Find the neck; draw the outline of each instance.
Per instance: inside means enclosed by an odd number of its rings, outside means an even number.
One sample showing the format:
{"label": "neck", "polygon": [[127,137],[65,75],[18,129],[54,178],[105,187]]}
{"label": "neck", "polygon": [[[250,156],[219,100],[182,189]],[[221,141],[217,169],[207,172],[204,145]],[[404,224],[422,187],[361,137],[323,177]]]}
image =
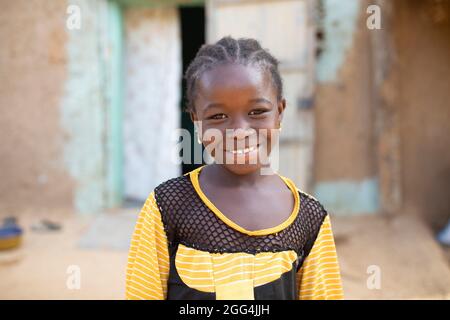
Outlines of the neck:
{"label": "neck", "polygon": [[269,178],[273,176],[273,171],[271,175],[262,175],[259,168],[256,170],[247,174],[237,174],[227,169],[226,166],[214,163],[209,166],[212,173],[217,177],[217,181],[222,185],[226,187],[253,187],[261,183],[269,180]]}

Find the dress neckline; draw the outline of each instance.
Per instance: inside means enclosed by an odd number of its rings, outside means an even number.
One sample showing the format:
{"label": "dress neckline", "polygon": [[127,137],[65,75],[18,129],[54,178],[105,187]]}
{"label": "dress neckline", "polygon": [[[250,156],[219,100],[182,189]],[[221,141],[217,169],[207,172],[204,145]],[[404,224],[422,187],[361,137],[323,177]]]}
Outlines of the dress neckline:
{"label": "dress neckline", "polygon": [[230,219],[221,212],[209,199],[204,193],[201,188],[199,181],[199,176],[200,172],[206,165],[205,165],[193,170],[188,174],[195,190],[201,199],[216,216],[230,227],[242,233],[253,236],[258,236],[271,234],[279,232],[286,228],[293,223],[297,216],[299,211],[300,203],[299,195],[296,187],[294,183],[288,178],[276,173],[285,183],[292,193],[294,197],[294,207],[289,217],[285,221],[278,225],[270,228],[255,230],[248,230],[242,227]]}

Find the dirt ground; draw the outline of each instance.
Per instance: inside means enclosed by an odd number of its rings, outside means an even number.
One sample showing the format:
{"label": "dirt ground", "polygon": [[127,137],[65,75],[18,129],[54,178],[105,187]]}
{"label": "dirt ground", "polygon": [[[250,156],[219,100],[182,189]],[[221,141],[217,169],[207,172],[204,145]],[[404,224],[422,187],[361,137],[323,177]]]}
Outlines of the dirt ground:
{"label": "dirt ground", "polygon": [[[25,229],[23,243],[20,249],[9,251],[0,252],[0,299],[124,299],[124,277],[127,255],[126,250],[116,250],[100,248],[86,249],[79,246],[80,239],[89,232],[89,228],[95,222],[94,218],[84,217],[66,212],[58,214],[35,215],[28,213],[20,216],[19,223]],[[31,230],[31,225],[42,217],[48,218],[53,221],[61,223],[63,230],[51,233],[36,233]],[[80,273],[80,288],[69,289],[67,283],[75,273],[69,266],[78,266]],[[129,218],[134,219],[136,212]]]}
{"label": "dirt ground", "polygon": [[[128,239],[137,214],[137,209],[105,214],[102,219],[81,216],[65,212],[46,213],[45,217],[62,224],[62,230],[52,233],[37,233],[31,230],[31,225],[45,215],[28,212],[21,215],[18,221],[25,231],[24,241],[20,249],[0,252],[0,299],[124,299],[124,277],[127,255],[126,246],[108,245],[108,239]],[[408,216],[389,218],[381,216],[367,216],[363,217],[332,217],[332,221],[337,247],[346,299],[450,299],[450,250],[445,251],[435,242],[429,229],[418,219]],[[381,278],[379,289],[368,289],[367,284],[368,275],[367,270],[372,264],[379,267]],[[74,276],[69,266],[76,266],[80,272],[80,288],[70,289],[67,284]],[[125,217],[130,223],[115,223],[109,228],[98,229],[99,221],[105,221],[105,216],[122,222]],[[97,240],[91,237],[92,233],[110,233],[99,235]],[[90,249],[85,243],[91,243]]]}
{"label": "dirt ground", "polygon": [[[335,218],[333,227],[343,280],[345,299],[450,299],[450,250],[439,245],[431,231],[420,218],[406,214],[398,216],[374,216]],[[379,289],[369,289],[367,283],[369,276],[370,266],[380,267],[381,284]]]}

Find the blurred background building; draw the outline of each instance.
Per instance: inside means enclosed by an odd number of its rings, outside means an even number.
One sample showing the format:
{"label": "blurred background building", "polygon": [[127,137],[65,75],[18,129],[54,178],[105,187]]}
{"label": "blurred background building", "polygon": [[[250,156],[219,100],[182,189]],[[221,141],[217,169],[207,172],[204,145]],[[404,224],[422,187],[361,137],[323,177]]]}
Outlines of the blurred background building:
{"label": "blurred background building", "polygon": [[[26,228],[20,257],[5,258],[5,266],[0,265],[0,277],[9,279],[1,290],[0,298],[23,297],[121,298],[127,242],[140,206],[154,187],[163,181],[194,169],[195,165],[173,164],[176,140],[173,135],[177,128],[194,129],[188,115],[182,112],[184,97],[183,73],[203,42],[211,43],[227,35],[256,38],[280,60],[287,104],[280,144],[280,173],[292,178],[300,188],[318,198],[335,218],[336,238],[347,296],[351,298],[387,298],[450,297],[450,272],[444,251],[434,242],[434,233],[444,227],[450,217],[450,63],[449,0],[205,0],[159,0],[0,0],[0,217],[15,216],[27,228],[39,218],[50,217],[64,226],[59,234],[34,234]],[[65,288],[66,266],[82,264],[93,291],[73,292]],[[384,290],[369,290],[366,286],[368,265],[379,265],[396,285],[387,281]],[[47,269],[55,257],[71,249],[74,253]],[[49,292],[43,284],[53,277],[60,283]],[[38,263],[43,271],[34,277],[26,272]],[[105,211],[132,208],[126,216]],[[108,264],[109,274],[98,271],[101,264]],[[86,253],[80,251],[83,246],[95,249]],[[103,287],[114,280],[114,290]],[[411,273],[404,274],[405,263],[410,266]],[[29,253],[34,244],[39,256]],[[371,28],[378,16],[379,28]]]}

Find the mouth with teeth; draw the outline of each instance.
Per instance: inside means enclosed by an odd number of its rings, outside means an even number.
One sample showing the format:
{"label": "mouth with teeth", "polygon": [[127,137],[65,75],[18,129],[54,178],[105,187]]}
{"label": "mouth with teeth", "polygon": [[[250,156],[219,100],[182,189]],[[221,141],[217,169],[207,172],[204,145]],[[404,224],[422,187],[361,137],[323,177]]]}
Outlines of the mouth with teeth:
{"label": "mouth with teeth", "polygon": [[254,151],[258,149],[259,145],[255,146],[253,146],[242,149],[232,150],[225,150],[228,152],[234,155],[244,155]]}

